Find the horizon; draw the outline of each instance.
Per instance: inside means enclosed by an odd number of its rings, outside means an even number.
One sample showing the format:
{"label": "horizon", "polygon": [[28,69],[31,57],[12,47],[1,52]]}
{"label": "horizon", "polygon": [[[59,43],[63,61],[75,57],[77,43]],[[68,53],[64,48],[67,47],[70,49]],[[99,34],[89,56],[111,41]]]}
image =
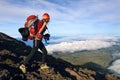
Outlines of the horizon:
{"label": "horizon", "polygon": [[5,33],[11,36],[18,37],[20,37],[20,33],[18,31],[19,28],[24,26],[25,21],[28,16],[33,14],[38,15],[39,19],[41,19],[41,15],[46,12],[50,14],[51,18],[49,24],[48,23],[48,28],[52,36],[62,36],[81,35],[87,34],[104,35],[120,35],[120,23],[120,16],[119,18],[120,10],[120,1],[118,0],[101,0],[97,1],[93,0],[89,1],[90,0],[76,0],[78,1],[72,0],[69,1],[65,0],[61,1],[61,0],[38,0],[20,0],[16,1],[12,0],[0,0],[0,18],[1,16],[0,20],[1,24],[0,31],[1,32]]}

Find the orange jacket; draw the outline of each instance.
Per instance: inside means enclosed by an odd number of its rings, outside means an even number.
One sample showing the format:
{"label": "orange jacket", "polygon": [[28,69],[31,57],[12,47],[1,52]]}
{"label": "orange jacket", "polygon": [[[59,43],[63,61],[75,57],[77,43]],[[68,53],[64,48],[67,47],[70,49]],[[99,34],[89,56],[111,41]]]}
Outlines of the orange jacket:
{"label": "orange jacket", "polygon": [[[38,19],[37,24],[36,26],[32,26],[29,28],[30,34],[28,38],[28,39],[32,40],[33,38],[34,37],[35,37],[40,40],[42,40],[43,34],[46,29],[43,30],[41,34],[38,34],[38,32],[42,26],[43,24],[43,23],[40,19],[39,21]],[[27,23],[28,22],[25,22],[24,27],[26,27]]]}

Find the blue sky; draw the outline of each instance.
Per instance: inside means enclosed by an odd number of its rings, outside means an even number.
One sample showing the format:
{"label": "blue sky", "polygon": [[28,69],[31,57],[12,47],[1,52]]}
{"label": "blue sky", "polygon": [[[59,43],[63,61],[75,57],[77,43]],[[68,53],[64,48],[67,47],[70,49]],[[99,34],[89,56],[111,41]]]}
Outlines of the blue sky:
{"label": "blue sky", "polygon": [[51,35],[64,36],[68,35],[89,34],[112,34],[119,35],[120,33],[120,0],[16,0],[18,1],[10,0],[0,0],[0,32],[3,32],[11,36],[18,37],[21,35],[18,32],[18,28],[23,27],[24,23],[26,20],[27,16],[31,15],[32,14],[38,15],[39,19],[41,19],[41,15],[45,12],[49,13],[51,17],[50,23],[48,25],[49,30],[51,34]]}

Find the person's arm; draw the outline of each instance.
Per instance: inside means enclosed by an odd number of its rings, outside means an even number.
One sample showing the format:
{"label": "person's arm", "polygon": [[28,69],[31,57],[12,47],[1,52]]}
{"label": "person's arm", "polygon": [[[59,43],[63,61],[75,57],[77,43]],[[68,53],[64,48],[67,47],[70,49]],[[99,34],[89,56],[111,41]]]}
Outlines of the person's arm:
{"label": "person's arm", "polygon": [[37,33],[35,37],[35,39],[42,39],[42,34],[41,34],[44,29],[45,28],[47,23],[45,21],[42,26]]}
{"label": "person's arm", "polygon": [[45,28],[47,23],[45,21],[42,26],[38,32],[40,35],[41,33],[44,29]]}

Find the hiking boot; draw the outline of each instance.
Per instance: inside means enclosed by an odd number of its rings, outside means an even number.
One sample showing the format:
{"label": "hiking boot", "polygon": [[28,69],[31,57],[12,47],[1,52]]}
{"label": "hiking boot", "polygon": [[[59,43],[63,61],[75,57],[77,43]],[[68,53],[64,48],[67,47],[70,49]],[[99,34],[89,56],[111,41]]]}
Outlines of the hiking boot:
{"label": "hiking boot", "polygon": [[40,68],[41,69],[49,69],[49,65],[48,67],[47,64],[42,64]]}
{"label": "hiking boot", "polygon": [[19,67],[20,70],[24,73],[26,73],[26,69],[25,65],[21,64]]}

